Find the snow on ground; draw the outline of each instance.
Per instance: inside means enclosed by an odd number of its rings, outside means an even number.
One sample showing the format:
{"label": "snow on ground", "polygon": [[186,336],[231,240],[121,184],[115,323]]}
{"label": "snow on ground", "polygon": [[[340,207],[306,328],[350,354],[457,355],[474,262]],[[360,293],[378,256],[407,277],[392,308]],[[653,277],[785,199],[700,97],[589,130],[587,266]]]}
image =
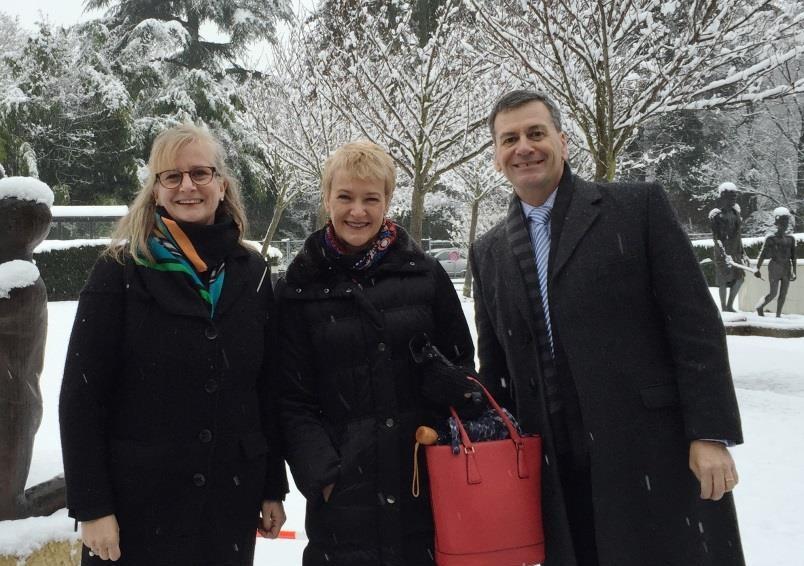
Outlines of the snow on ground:
{"label": "snow on ground", "polygon": [[[787,339],[728,336],[729,353],[741,409],[746,443],[732,450],[738,466],[740,483],[735,493],[747,563],[753,566],[801,566],[804,560],[804,514],[800,509],[804,503],[804,406],[804,338]],[[29,486],[47,479],[62,471],[57,416],[57,407],[62,368],[76,306],[76,302],[53,302],[48,304],[50,319],[45,366],[42,383],[45,410],[41,428],[37,436]],[[20,550],[29,548],[33,521],[44,521],[39,530],[65,534],[72,530],[72,523],[62,511],[54,518],[0,523],[0,550],[7,549],[16,539]],[[296,540],[258,540],[255,564],[270,566],[299,566],[305,542]],[[286,502],[288,521],[283,529],[289,531],[304,531],[304,500],[294,487]],[[463,300],[462,304],[474,336],[472,300]]]}

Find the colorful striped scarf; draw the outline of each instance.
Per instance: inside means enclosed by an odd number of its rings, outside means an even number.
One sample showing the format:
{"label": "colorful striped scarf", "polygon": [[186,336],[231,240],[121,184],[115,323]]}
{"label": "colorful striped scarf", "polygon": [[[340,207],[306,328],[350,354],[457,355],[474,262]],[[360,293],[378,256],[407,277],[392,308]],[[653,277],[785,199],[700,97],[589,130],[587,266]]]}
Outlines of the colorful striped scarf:
{"label": "colorful striped scarf", "polygon": [[181,274],[185,277],[204,302],[209,305],[210,317],[214,316],[215,309],[222,290],[225,277],[225,261],[210,270],[207,285],[202,281],[198,274],[206,272],[209,268],[199,255],[190,239],[177,223],[171,219],[156,213],[154,230],[148,240],[148,247],[155,260],[151,262],[145,258],[136,258],[137,263],[150,269]]}
{"label": "colorful striped scarf", "polygon": [[363,271],[377,264],[390,248],[397,238],[397,226],[392,220],[385,218],[374,242],[367,248],[355,254],[350,254],[338,238],[331,221],[327,225],[324,232],[324,243],[331,254],[340,259],[355,259],[348,268],[353,271]]}

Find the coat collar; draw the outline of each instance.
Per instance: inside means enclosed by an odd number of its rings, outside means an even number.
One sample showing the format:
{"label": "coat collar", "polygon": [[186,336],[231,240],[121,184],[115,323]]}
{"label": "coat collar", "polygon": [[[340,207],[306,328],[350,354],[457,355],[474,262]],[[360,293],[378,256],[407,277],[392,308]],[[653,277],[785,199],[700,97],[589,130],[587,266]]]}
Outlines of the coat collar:
{"label": "coat collar", "polygon": [[[167,273],[136,265],[130,260],[134,272],[141,282],[145,292],[152,297],[163,310],[174,314],[209,319],[210,315],[208,306],[198,297],[190,286],[175,273]],[[215,319],[224,314],[241,295],[244,288],[249,281],[255,279],[249,275],[249,251],[240,246],[226,259],[226,272],[223,290],[216,309]]]}
{"label": "coat collar", "polygon": [[[296,288],[302,288],[315,284],[333,285],[337,281],[344,278],[344,272],[336,267],[327,257],[324,249],[323,238],[324,228],[312,233],[306,240],[302,249],[289,265],[285,276],[288,286]],[[424,253],[418,245],[401,226],[397,226],[398,234],[397,240],[376,267],[360,273],[366,276],[389,272],[412,272],[426,270]]]}
{"label": "coat collar", "polygon": [[[559,201],[569,199],[569,205],[565,216],[560,223],[561,229],[560,233],[553,236],[558,239],[558,244],[555,248],[555,255],[551,260],[550,278],[553,279],[565,266],[580,241],[596,220],[599,212],[600,191],[596,185],[585,181],[572,174],[570,167],[566,164],[559,184],[554,213],[561,211],[564,207],[559,205]],[[529,233],[520,200],[515,194],[510,203],[505,222],[505,230],[508,243],[518,261],[523,254],[529,254],[530,260],[534,261],[530,244]],[[521,245],[525,239],[528,243],[527,250]]]}

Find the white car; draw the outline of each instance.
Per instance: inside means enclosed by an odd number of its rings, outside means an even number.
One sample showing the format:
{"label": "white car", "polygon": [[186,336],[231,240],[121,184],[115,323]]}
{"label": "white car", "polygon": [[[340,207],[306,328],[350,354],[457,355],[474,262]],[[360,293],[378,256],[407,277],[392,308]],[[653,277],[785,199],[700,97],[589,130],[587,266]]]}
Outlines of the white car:
{"label": "white car", "polygon": [[455,248],[445,248],[441,249],[433,249],[429,252],[435,259],[439,261],[451,278],[464,277],[467,269],[467,260],[466,256],[462,250]]}

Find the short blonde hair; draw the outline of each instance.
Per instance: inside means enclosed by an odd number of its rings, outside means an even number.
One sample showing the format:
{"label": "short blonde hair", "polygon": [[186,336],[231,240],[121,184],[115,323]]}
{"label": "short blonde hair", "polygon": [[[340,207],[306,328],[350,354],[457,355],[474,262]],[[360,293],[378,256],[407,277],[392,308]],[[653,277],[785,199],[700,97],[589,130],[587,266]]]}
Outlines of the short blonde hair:
{"label": "short blonde hair", "polygon": [[357,179],[364,180],[375,180],[383,182],[386,199],[390,203],[396,184],[396,170],[394,162],[388,152],[378,145],[370,141],[360,140],[342,145],[331,154],[324,164],[321,186],[323,200],[327,199],[331,191],[334,176],[337,171],[342,171]]}
{"label": "short blonde hair", "polygon": [[131,204],[128,214],[120,220],[112,237],[112,241],[104,253],[122,263],[127,252],[133,257],[155,260],[147,247],[147,240],[153,230],[155,223],[157,173],[173,167],[178,153],[184,148],[192,143],[204,144],[212,153],[213,164],[225,188],[224,200],[220,203],[218,208],[232,217],[239,231],[239,240],[241,244],[247,230],[247,220],[238,184],[225,163],[226,153],[220,141],[206,129],[189,123],[166,129],[156,137],[152,145],[148,163],[148,175]]}

